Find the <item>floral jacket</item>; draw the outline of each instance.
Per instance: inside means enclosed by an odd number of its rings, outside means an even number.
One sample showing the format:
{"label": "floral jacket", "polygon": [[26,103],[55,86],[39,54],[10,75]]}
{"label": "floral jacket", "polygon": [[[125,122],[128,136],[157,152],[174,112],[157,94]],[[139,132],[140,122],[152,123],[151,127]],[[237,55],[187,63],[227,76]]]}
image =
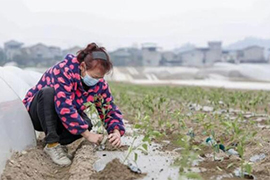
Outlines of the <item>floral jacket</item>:
{"label": "floral jacket", "polygon": [[26,97],[22,100],[28,111],[33,98],[38,91],[47,86],[53,87],[55,90],[55,94],[54,99],[56,112],[57,112],[65,128],[69,130],[73,134],[80,134],[88,129],[88,124],[83,119],[80,115],[87,108],[84,103],[89,102],[94,103],[97,110],[101,119],[104,120],[108,133],[111,133],[114,129],[118,129],[122,136],[125,132],[124,125],[122,119],[122,114],[118,108],[114,103],[109,87],[107,83],[104,79],[100,79],[96,85],[90,87],[88,91],[84,90],[81,80],[79,65],[77,58],[73,54],[68,54],[65,59],[47,70],[42,76],[38,83],[32,88],[27,92]]}

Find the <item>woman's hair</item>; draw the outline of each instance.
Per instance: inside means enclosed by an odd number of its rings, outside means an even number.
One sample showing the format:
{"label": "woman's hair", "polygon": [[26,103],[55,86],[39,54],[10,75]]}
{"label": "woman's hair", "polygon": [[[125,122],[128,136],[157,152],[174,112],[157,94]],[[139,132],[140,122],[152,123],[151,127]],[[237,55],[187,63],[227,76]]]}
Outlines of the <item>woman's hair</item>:
{"label": "woman's hair", "polygon": [[[88,70],[94,69],[97,67],[101,69],[104,73],[105,74],[110,73],[113,67],[112,63],[110,60],[109,56],[104,47],[100,47],[94,43],[90,43],[92,44],[88,44],[86,48],[81,50],[77,52],[77,59],[81,65],[82,62],[85,62],[87,71]],[[92,52],[97,52],[95,51],[100,51],[105,53],[106,57],[107,57],[106,60],[102,59],[93,59],[92,54]]]}

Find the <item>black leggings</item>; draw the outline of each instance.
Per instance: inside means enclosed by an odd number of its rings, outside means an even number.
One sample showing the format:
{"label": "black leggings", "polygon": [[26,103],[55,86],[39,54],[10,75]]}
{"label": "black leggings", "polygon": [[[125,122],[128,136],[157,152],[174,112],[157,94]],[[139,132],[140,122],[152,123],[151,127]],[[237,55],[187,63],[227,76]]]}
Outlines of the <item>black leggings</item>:
{"label": "black leggings", "polygon": [[[74,135],[69,132],[63,125],[58,115],[55,110],[54,95],[55,91],[54,88],[48,87],[44,87],[46,88],[41,89],[34,97],[32,102],[30,106],[29,113],[35,130],[45,132],[45,142],[48,143],[55,143],[57,142],[63,145],[69,144],[78,139],[82,137],[81,135]],[[79,115],[88,123],[89,127],[88,129],[91,130],[92,128],[91,120],[89,119],[85,113],[83,113]]]}

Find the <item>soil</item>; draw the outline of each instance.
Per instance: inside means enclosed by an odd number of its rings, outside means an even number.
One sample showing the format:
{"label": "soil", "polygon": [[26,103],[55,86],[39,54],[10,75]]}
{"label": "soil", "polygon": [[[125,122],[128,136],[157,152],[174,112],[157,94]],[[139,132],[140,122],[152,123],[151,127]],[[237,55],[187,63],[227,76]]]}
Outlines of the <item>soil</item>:
{"label": "soil", "polygon": [[117,148],[113,146],[108,142],[107,141],[105,148],[106,151],[124,151],[128,150],[129,146],[127,145],[123,145],[119,148]]}
{"label": "soil", "polygon": [[95,172],[93,168],[93,165],[97,158],[94,154],[94,150],[93,146],[82,139],[78,140],[71,144],[67,146],[70,154],[74,154],[73,162],[70,166],[66,167],[61,167],[53,163],[49,157],[43,152],[44,142],[40,139],[39,139],[35,148],[32,148],[22,152],[21,153],[15,152],[7,163],[5,168],[0,179],[5,180],[37,180],[35,179],[44,180],[78,180],[76,179],[85,180],[89,180],[91,175]]}
{"label": "soil", "polygon": [[[111,180],[115,175],[115,179],[126,179],[136,179],[145,176],[145,174],[137,174],[130,171],[125,165],[121,164],[119,160],[115,160],[109,163],[103,171],[97,173],[93,168],[93,165],[98,158],[94,155],[94,148],[92,144],[82,138],[78,140],[67,146],[69,154],[72,154],[74,157],[71,165],[67,167],[61,167],[53,163],[49,157],[45,154],[43,150],[45,143],[43,140],[45,134],[41,134],[37,141],[37,147],[29,149],[20,153],[19,152],[15,152],[7,163],[3,173],[0,179],[5,180],[37,180],[35,179],[44,180],[87,180],[108,179],[105,177],[110,177]],[[128,149],[126,145],[119,148],[113,148],[109,143],[107,147],[106,145],[106,150],[111,151],[124,151]]]}
{"label": "soil", "polygon": [[[201,172],[202,177],[206,179],[213,176],[214,175],[220,175],[229,174],[233,172],[239,165],[240,164],[239,160],[231,159],[225,159],[222,161],[214,161],[211,159],[207,160],[206,160],[199,164],[199,167],[207,169],[205,172]],[[227,166],[233,163],[233,165],[229,167]],[[218,170],[218,168],[220,169],[222,170]]]}
{"label": "soil", "polygon": [[[164,151],[162,152],[167,151],[172,151],[178,148],[180,148],[180,146],[175,144],[171,142],[168,143],[164,142],[156,141],[156,143],[160,143],[162,146],[161,151]],[[170,141],[174,139],[172,138],[167,138],[166,140]],[[177,151],[175,152],[180,152],[178,151]]]}
{"label": "soil", "polygon": [[93,165],[97,159],[97,158],[94,154],[94,150],[93,145],[88,142],[84,141],[81,145],[81,147],[77,150],[74,158],[69,170],[69,180],[79,180],[77,179],[84,180],[88,180],[91,178],[92,174],[96,172],[93,168]]}
{"label": "soil", "polygon": [[18,153],[15,153],[8,162],[7,161],[6,167],[1,177],[2,180],[30,180],[39,179],[43,180],[47,179],[49,180],[64,179],[68,179],[69,177],[68,172],[69,168],[62,168],[52,163],[50,159],[43,153],[42,149],[29,149],[26,154],[23,155]]}
{"label": "soil", "polygon": [[121,163],[119,159],[113,159],[112,161],[107,164],[103,170],[94,174],[93,175],[91,179],[96,180],[94,179],[105,180],[109,180],[107,179],[114,180],[132,180],[144,177],[147,174],[138,174],[131,171],[130,170],[127,166]]}

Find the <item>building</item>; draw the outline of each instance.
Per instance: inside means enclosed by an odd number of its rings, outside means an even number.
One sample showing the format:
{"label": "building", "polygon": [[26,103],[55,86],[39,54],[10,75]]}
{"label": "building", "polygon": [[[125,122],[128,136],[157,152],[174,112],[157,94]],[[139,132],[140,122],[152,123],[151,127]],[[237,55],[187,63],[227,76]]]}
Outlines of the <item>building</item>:
{"label": "building", "polygon": [[265,59],[264,54],[264,48],[259,46],[249,46],[249,47],[239,50],[237,50],[223,51],[222,56],[222,60],[223,62],[238,63],[265,63],[269,62]]}
{"label": "building", "polygon": [[238,56],[238,50],[233,50],[229,51],[225,50],[222,52],[222,57],[221,61],[223,62],[236,63],[237,63],[236,60],[237,62]]}
{"label": "building", "polygon": [[143,66],[142,51],[143,50],[136,48],[138,47],[132,47],[128,48],[128,51],[131,55],[131,61],[129,65],[134,66]]}
{"label": "building", "polygon": [[201,49],[197,48],[196,49],[189,51],[183,52],[178,55],[179,59],[181,59],[182,63],[182,65],[187,66],[202,66],[204,64],[205,60],[205,53],[204,49],[200,48]]}
{"label": "building", "polygon": [[160,62],[162,58],[160,50],[160,48],[158,48],[156,44],[152,43],[146,43],[142,44],[142,62],[143,66],[159,66]]}
{"label": "building", "polygon": [[217,42],[211,41],[213,42],[209,42],[208,45],[209,47],[207,53],[206,51],[205,64],[209,64],[211,65],[215,63],[215,62],[219,62],[221,61],[222,51],[222,44],[221,42]]}
{"label": "building", "polygon": [[30,47],[29,48],[29,49],[31,53],[31,58],[34,59],[49,59],[53,58],[53,56],[50,51],[49,47],[41,43],[39,43]]}
{"label": "building", "polygon": [[4,64],[6,59],[5,57],[4,48],[3,50],[0,46],[0,65],[3,65]]}
{"label": "building", "polygon": [[172,51],[165,51],[161,53],[162,58],[160,64],[162,66],[181,66],[182,64],[181,58],[180,60],[177,55]]}
{"label": "building", "polygon": [[131,59],[131,54],[129,53],[127,48],[120,48],[114,51],[109,53],[110,55],[110,57],[112,61],[115,66],[128,66],[132,60]]}
{"label": "building", "polygon": [[206,48],[196,48],[192,50],[184,52],[179,53],[178,56],[179,61],[181,61],[183,66],[199,66],[197,67],[208,65],[206,66],[210,66],[212,65],[216,62],[220,62],[222,59],[222,46],[221,48],[222,43],[221,42],[217,42],[213,41],[212,42],[208,42],[208,47]]}
{"label": "building", "polygon": [[166,51],[162,52],[161,56],[162,54],[162,59],[168,61],[172,61],[176,59],[176,54],[174,52],[170,51]]}
{"label": "building", "polygon": [[251,46],[239,51],[238,52],[238,62],[243,63],[265,63],[266,61],[264,57],[264,48],[259,46]]}
{"label": "building", "polygon": [[115,66],[142,66],[142,51],[139,49],[135,47],[130,47],[126,48],[120,48],[114,51],[109,53],[112,61]]}
{"label": "building", "polygon": [[28,53],[31,59],[58,59],[62,57],[62,52],[60,47],[52,46],[46,46],[45,44],[39,43],[30,47],[27,47],[24,51]]}
{"label": "building", "polygon": [[5,43],[4,44],[4,50],[6,57],[7,61],[13,61],[15,56],[20,55],[20,51],[23,45],[23,43],[18,42],[14,40],[10,40],[12,41],[9,41]]}

